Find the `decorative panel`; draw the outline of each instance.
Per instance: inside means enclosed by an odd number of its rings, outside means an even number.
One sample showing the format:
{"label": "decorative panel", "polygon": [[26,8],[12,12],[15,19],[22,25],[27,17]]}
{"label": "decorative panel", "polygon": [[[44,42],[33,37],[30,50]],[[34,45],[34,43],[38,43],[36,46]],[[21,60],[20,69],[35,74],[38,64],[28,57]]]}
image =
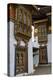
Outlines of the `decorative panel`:
{"label": "decorative panel", "polygon": [[24,12],[24,24],[28,23],[27,22],[27,14],[26,13],[28,12]]}
{"label": "decorative panel", "polygon": [[30,26],[30,21],[31,23],[30,19],[30,15],[28,15],[28,26]]}
{"label": "decorative panel", "polygon": [[[28,20],[30,23],[30,19],[32,19],[31,17],[29,20],[27,19],[28,15],[31,15],[29,14],[30,12],[26,10],[28,9],[26,9],[22,6],[18,6],[16,9],[17,14],[17,18],[15,24],[15,37],[18,43],[20,40],[21,40],[25,42],[27,46],[27,43],[31,36],[31,22],[28,26]],[[18,47],[19,46],[19,42],[18,45],[16,47],[16,74],[27,72],[28,72],[28,61],[27,57],[28,59],[28,55],[27,48],[25,47],[20,47],[22,46]],[[29,13],[28,14],[28,12],[29,12]]]}
{"label": "decorative panel", "polygon": [[40,45],[39,54],[39,62],[40,64],[44,64],[48,63],[47,54],[47,47],[46,46],[42,47]]}
{"label": "decorative panel", "polygon": [[19,9],[18,15],[19,17],[19,22],[22,22],[22,9]]}
{"label": "decorative panel", "polygon": [[35,30],[35,36],[38,36],[38,42],[41,43],[46,43],[47,41],[47,21],[45,21],[41,22],[35,23],[35,28],[36,32]]}
{"label": "decorative panel", "polygon": [[20,48],[16,47],[16,74],[19,73],[23,73],[28,71],[28,67],[27,64],[28,66],[27,55],[27,51],[25,50],[28,50],[24,47],[18,47]]}
{"label": "decorative panel", "polygon": [[38,41],[40,42],[43,41],[41,42],[47,41],[47,28],[45,27],[47,27],[45,23],[41,24],[38,26]]}
{"label": "decorative panel", "polygon": [[[18,6],[20,7],[16,8],[16,11],[17,19],[15,23],[15,36],[18,37],[17,33],[18,35],[20,33],[22,35],[26,36],[26,37],[28,40],[31,36],[31,23],[32,25],[31,20],[32,22],[31,18],[32,20],[31,16],[30,11],[26,9],[22,6]],[[25,38],[25,37],[24,36],[24,38]]]}

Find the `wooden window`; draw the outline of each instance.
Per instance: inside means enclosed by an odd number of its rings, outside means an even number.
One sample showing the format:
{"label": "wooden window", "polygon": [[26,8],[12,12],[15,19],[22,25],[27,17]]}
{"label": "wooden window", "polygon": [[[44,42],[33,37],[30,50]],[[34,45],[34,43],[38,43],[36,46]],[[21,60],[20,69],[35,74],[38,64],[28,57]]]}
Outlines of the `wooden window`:
{"label": "wooden window", "polygon": [[23,18],[22,20],[22,9],[19,9],[19,22],[22,22]]}
{"label": "wooden window", "polygon": [[26,13],[25,11],[24,14],[24,23],[25,25],[27,21],[26,20],[26,16],[27,18]]}
{"label": "wooden window", "polygon": [[40,24],[38,27],[38,38],[39,42],[44,41],[48,40],[47,39],[47,30],[46,26],[47,28],[46,24]]}
{"label": "wooden window", "polygon": [[28,26],[30,26],[30,15],[28,15],[28,20],[27,18]]}

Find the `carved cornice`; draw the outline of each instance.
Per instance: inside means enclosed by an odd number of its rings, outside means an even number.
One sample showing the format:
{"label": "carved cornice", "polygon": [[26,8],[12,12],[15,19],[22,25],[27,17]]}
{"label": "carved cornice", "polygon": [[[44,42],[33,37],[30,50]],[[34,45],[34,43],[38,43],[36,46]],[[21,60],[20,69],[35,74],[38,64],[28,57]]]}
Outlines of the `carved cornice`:
{"label": "carved cornice", "polygon": [[18,32],[18,33],[14,35],[18,35],[15,37],[18,42],[19,38],[22,39],[26,44],[29,40],[30,38],[31,37],[23,33]]}

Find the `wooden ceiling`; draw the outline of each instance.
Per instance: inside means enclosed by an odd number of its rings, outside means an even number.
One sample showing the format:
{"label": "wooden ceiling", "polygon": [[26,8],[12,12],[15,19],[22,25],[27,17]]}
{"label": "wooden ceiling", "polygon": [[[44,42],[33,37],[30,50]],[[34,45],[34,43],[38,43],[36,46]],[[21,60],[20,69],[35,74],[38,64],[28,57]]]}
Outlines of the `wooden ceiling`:
{"label": "wooden ceiling", "polygon": [[35,9],[34,13],[32,15],[32,19],[34,20],[38,20],[43,19],[48,17],[47,14],[47,13],[51,13],[51,6],[44,6],[40,5],[37,5],[33,6]]}
{"label": "wooden ceiling", "polygon": [[[16,6],[22,5],[23,6],[29,10],[31,11],[32,15],[32,23],[35,21],[43,19],[48,18],[48,17],[47,13],[51,13],[51,6],[43,5],[37,5],[25,4],[14,4]],[[49,21],[51,22],[51,15],[49,15],[50,17],[49,18],[50,20]],[[12,4],[14,3],[10,3]]]}

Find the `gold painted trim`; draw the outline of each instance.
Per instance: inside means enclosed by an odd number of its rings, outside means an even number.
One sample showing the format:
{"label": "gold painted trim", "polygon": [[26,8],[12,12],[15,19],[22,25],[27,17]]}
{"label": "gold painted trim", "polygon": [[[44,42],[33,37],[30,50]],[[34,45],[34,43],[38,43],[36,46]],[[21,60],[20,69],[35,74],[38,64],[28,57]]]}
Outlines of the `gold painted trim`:
{"label": "gold painted trim", "polygon": [[33,23],[38,23],[48,21],[48,19],[41,19],[43,20],[38,20]]}

